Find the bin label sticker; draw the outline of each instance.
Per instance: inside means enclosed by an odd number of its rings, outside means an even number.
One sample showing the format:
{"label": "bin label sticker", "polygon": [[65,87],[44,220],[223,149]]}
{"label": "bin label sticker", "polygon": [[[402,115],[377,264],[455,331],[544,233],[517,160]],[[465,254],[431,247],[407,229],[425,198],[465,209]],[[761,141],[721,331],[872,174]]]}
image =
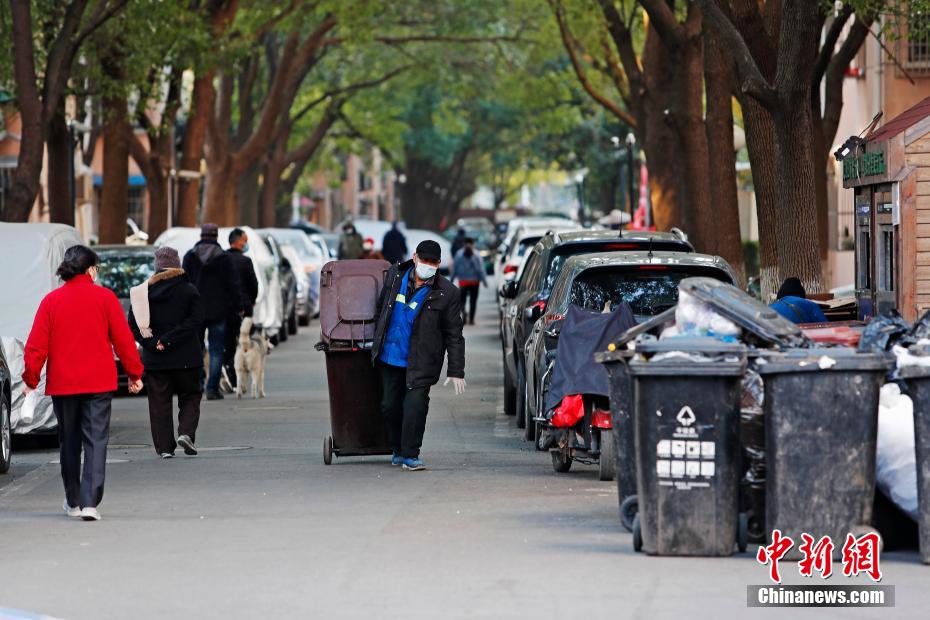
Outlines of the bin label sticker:
{"label": "bin label sticker", "polygon": [[693,411],[689,406],[685,405],[678,413],[676,417],[679,423],[683,426],[689,426],[695,422],[696,417]]}
{"label": "bin label sticker", "polygon": [[688,490],[698,488],[709,488],[716,472],[715,461],[716,454],[715,437],[715,428],[713,424],[699,424],[697,416],[690,406],[684,405],[670,423],[659,422],[659,437],[656,447],[656,472],[660,486],[668,486],[680,490]]}

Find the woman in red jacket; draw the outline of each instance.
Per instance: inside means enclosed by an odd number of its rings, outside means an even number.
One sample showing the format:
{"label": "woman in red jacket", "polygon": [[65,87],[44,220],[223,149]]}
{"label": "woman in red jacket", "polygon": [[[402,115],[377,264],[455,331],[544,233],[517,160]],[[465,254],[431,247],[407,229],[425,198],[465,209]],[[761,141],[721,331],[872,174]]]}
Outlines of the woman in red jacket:
{"label": "woman in red jacket", "polygon": [[[103,496],[107,445],[108,441],[112,393],[117,389],[117,371],[113,354],[114,348],[130,378],[130,391],[137,394],[142,388],[143,366],[121,305],[112,291],[94,284],[97,274],[97,255],[86,246],[73,246],[67,250],[57,273],[66,284],[47,295],[40,304],[25,349],[23,378],[27,394],[36,388],[43,366],[47,364],[46,393],[51,396],[58,424],[61,469],[66,495],[63,508],[68,515],[88,521],[101,519],[97,508]],[[82,444],[84,454],[83,475],[81,471]]]}

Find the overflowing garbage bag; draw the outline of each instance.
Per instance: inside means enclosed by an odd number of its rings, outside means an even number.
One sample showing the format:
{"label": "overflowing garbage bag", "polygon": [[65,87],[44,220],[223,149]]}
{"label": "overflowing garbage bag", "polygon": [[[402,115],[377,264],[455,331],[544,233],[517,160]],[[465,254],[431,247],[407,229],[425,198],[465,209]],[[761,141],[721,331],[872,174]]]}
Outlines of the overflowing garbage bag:
{"label": "overflowing garbage bag", "polygon": [[876,457],[876,483],[880,491],[898,507],[916,521],[918,517],[918,506],[913,405],[911,398],[902,392],[898,384],[888,383],[881,388],[878,418],[878,431]]}
{"label": "overflowing garbage bag", "polygon": [[887,314],[875,317],[867,324],[862,333],[858,347],[860,351],[871,351],[875,352],[888,351],[903,338],[907,335],[910,325],[895,310]]}

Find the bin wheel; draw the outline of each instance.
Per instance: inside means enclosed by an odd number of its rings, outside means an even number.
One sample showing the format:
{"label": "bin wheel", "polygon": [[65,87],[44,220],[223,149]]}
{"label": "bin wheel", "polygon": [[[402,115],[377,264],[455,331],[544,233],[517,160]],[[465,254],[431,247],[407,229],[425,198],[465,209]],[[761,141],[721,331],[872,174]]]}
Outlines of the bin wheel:
{"label": "bin wheel", "polygon": [[641,552],[643,544],[642,538],[640,516],[637,514],[634,518],[632,527],[633,547],[635,552]]}
{"label": "bin wheel", "polygon": [[333,440],[332,436],[327,436],[324,441],[323,454],[324,465],[331,465],[332,461],[333,449]]}
{"label": "bin wheel", "polygon": [[599,481],[611,481],[615,479],[616,465],[616,461],[613,446],[613,436],[611,432],[602,430],[599,434],[600,438],[599,477]]}
{"label": "bin wheel", "polygon": [[560,473],[564,473],[570,470],[572,462],[572,458],[568,453],[561,450],[551,450],[552,465],[555,472]]}
{"label": "bin wheel", "polygon": [[737,539],[737,547],[740,553],[746,552],[748,546],[749,530],[749,523],[748,514],[743,512],[744,513],[739,513]]}
{"label": "bin wheel", "polygon": [[638,497],[634,494],[624,499],[619,508],[621,523],[626,530],[632,532],[635,519],[638,513]]}

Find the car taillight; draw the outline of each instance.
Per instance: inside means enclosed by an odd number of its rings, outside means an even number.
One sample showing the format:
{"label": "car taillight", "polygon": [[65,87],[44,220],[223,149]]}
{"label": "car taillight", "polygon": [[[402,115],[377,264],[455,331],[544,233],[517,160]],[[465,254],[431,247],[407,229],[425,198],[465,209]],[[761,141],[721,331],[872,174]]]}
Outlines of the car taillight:
{"label": "car taillight", "polygon": [[565,314],[551,314],[543,317],[544,324],[547,326],[554,322],[565,319]]}
{"label": "car taillight", "polygon": [[508,264],[504,266],[503,273],[505,274],[514,273],[518,271],[518,266],[513,264]]}
{"label": "car taillight", "polygon": [[530,305],[531,310],[532,309],[537,308],[540,310],[540,313],[544,312],[546,307],[546,300],[538,300]]}

